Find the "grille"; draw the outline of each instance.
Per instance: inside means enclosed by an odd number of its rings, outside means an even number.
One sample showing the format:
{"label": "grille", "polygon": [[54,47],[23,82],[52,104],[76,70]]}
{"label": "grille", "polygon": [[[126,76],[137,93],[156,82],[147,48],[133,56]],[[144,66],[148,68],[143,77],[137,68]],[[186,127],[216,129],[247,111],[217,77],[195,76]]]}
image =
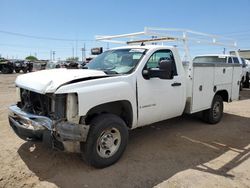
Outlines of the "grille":
{"label": "grille", "polygon": [[37,115],[50,116],[51,110],[51,103],[52,99],[50,96],[41,94],[27,90],[23,89],[20,89],[20,94],[21,100],[20,107],[21,107],[23,111],[31,113]]}
{"label": "grille", "polygon": [[45,116],[55,120],[65,119],[66,115],[66,94],[55,95],[51,94],[41,94],[31,91],[20,88],[20,95],[21,101],[18,105],[23,111],[37,115]]}

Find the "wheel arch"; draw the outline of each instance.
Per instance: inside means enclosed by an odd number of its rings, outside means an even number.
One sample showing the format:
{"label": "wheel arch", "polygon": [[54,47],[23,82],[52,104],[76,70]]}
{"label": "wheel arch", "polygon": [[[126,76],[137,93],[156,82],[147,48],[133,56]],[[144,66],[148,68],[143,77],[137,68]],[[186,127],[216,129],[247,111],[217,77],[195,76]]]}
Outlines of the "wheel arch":
{"label": "wheel arch", "polygon": [[85,123],[88,124],[89,124],[92,119],[97,116],[101,114],[108,113],[114,114],[118,116],[122,119],[123,119],[126,124],[128,128],[132,128],[133,118],[133,110],[132,106],[130,102],[126,100],[122,100],[118,101],[115,101],[101,104],[94,107],[90,109],[87,113],[85,117]]}
{"label": "wheel arch", "polygon": [[224,102],[229,102],[229,95],[227,90],[220,90],[216,92],[215,95],[217,95],[221,96]]}

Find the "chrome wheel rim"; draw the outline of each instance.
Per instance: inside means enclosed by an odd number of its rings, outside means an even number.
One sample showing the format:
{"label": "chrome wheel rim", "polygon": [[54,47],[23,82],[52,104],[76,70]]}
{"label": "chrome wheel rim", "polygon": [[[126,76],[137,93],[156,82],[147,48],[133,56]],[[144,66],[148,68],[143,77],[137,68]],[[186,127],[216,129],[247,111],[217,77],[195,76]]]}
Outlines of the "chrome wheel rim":
{"label": "chrome wheel rim", "polygon": [[116,153],[120,146],[121,142],[121,135],[118,129],[114,128],[111,128],[104,130],[99,137],[97,141],[97,147],[96,145],[97,153],[103,158],[108,158],[112,156]]}

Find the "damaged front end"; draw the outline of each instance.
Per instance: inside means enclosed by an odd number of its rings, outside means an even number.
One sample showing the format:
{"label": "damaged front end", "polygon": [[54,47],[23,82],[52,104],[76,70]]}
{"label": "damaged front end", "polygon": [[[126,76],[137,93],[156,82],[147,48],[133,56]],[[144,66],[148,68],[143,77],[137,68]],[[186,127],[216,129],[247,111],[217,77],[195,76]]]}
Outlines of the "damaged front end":
{"label": "damaged front end", "polygon": [[80,152],[80,142],[86,142],[89,126],[84,124],[84,118],[80,118],[78,115],[78,103],[77,94],[74,93],[57,95],[53,94],[42,94],[20,88],[18,88],[18,95],[20,101],[15,105],[9,107],[9,122],[11,126],[17,135],[21,138],[25,140],[41,140],[50,145],[54,148],[59,149],[64,151],[75,152]]}

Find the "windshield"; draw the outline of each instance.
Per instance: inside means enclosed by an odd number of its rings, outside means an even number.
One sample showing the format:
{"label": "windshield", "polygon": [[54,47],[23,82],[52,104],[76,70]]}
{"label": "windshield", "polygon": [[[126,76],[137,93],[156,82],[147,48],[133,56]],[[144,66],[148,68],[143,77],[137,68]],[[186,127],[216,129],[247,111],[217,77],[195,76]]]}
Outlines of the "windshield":
{"label": "windshield", "polygon": [[85,66],[89,69],[102,70],[106,73],[109,74],[124,74],[131,73],[134,69],[144,54],[146,50],[144,49],[138,49],[135,48],[131,49],[122,49],[110,50],[103,53],[98,56],[92,60]]}
{"label": "windshield", "polygon": [[199,57],[195,57],[193,61],[195,63],[226,63],[226,57],[224,56],[219,57],[221,56],[201,56]]}

